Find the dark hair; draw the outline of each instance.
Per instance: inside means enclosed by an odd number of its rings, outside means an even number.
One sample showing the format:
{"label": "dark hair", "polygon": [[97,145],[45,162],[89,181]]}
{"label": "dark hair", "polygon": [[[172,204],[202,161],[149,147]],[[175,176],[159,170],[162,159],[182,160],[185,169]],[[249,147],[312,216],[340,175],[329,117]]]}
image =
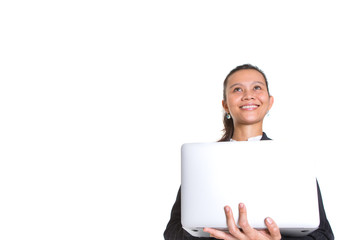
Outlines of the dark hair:
{"label": "dark hair", "polygon": [[[226,77],[223,84],[223,100],[226,101],[226,89],[228,81],[228,78],[233,74],[238,71],[245,70],[255,70],[262,74],[264,78],[266,85],[267,90],[270,96],[269,88],[267,79],[263,71],[256,66],[249,64],[246,64],[238,66],[237,67],[230,71],[230,72]],[[227,113],[224,113],[223,120],[224,127],[223,131],[224,133],[222,137],[219,141],[220,142],[225,141],[229,141],[231,138],[234,132],[234,125],[233,120],[232,118],[228,119],[226,117]]]}

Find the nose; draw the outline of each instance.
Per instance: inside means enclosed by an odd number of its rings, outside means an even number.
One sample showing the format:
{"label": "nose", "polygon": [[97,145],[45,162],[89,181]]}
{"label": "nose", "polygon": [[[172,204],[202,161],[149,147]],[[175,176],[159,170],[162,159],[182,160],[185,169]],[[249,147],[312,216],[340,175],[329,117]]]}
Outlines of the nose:
{"label": "nose", "polygon": [[242,100],[246,101],[255,99],[251,91],[245,90],[243,95]]}

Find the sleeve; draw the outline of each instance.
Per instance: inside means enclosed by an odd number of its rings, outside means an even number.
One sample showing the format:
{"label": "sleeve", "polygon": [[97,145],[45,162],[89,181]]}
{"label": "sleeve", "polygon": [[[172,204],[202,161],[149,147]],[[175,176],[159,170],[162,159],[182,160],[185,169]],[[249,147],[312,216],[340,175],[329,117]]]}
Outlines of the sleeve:
{"label": "sleeve", "polygon": [[315,240],[313,239],[320,240],[334,240],[334,237],[330,224],[327,219],[323,204],[320,188],[318,182],[317,184],[318,198],[319,204],[320,224],[318,229],[305,237],[296,238],[286,237],[282,237],[282,240]]}
{"label": "sleeve", "polygon": [[182,228],[181,219],[181,187],[180,187],[178,192],[177,197],[172,209],[170,219],[164,233],[164,239],[167,240],[190,240],[209,239],[215,239],[213,238],[200,238],[194,237]]}

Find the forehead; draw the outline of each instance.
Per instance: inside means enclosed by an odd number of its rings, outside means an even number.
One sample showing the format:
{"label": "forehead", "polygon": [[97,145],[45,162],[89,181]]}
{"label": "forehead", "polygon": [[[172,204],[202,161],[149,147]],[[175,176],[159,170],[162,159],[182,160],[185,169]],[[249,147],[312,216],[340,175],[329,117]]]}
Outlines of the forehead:
{"label": "forehead", "polygon": [[264,84],[266,84],[263,75],[259,72],[255,70],[251,69],[243,69],[245,70],[240,70],[236,72],[229,76],[227,86],[228,87],[232,85],[237,83],[245,85],[251,84],[254,82],[261,82]]}

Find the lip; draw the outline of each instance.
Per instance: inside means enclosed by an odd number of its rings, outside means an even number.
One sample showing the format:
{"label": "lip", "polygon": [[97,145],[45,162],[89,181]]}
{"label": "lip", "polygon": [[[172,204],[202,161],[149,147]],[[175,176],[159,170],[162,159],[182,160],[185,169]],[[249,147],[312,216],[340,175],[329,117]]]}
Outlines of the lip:
{"label": "lip", "polygon": [[240,109],[249,111],[257,109],[260,105],[256,104],[246,104],[241,106],[240,105]]}

